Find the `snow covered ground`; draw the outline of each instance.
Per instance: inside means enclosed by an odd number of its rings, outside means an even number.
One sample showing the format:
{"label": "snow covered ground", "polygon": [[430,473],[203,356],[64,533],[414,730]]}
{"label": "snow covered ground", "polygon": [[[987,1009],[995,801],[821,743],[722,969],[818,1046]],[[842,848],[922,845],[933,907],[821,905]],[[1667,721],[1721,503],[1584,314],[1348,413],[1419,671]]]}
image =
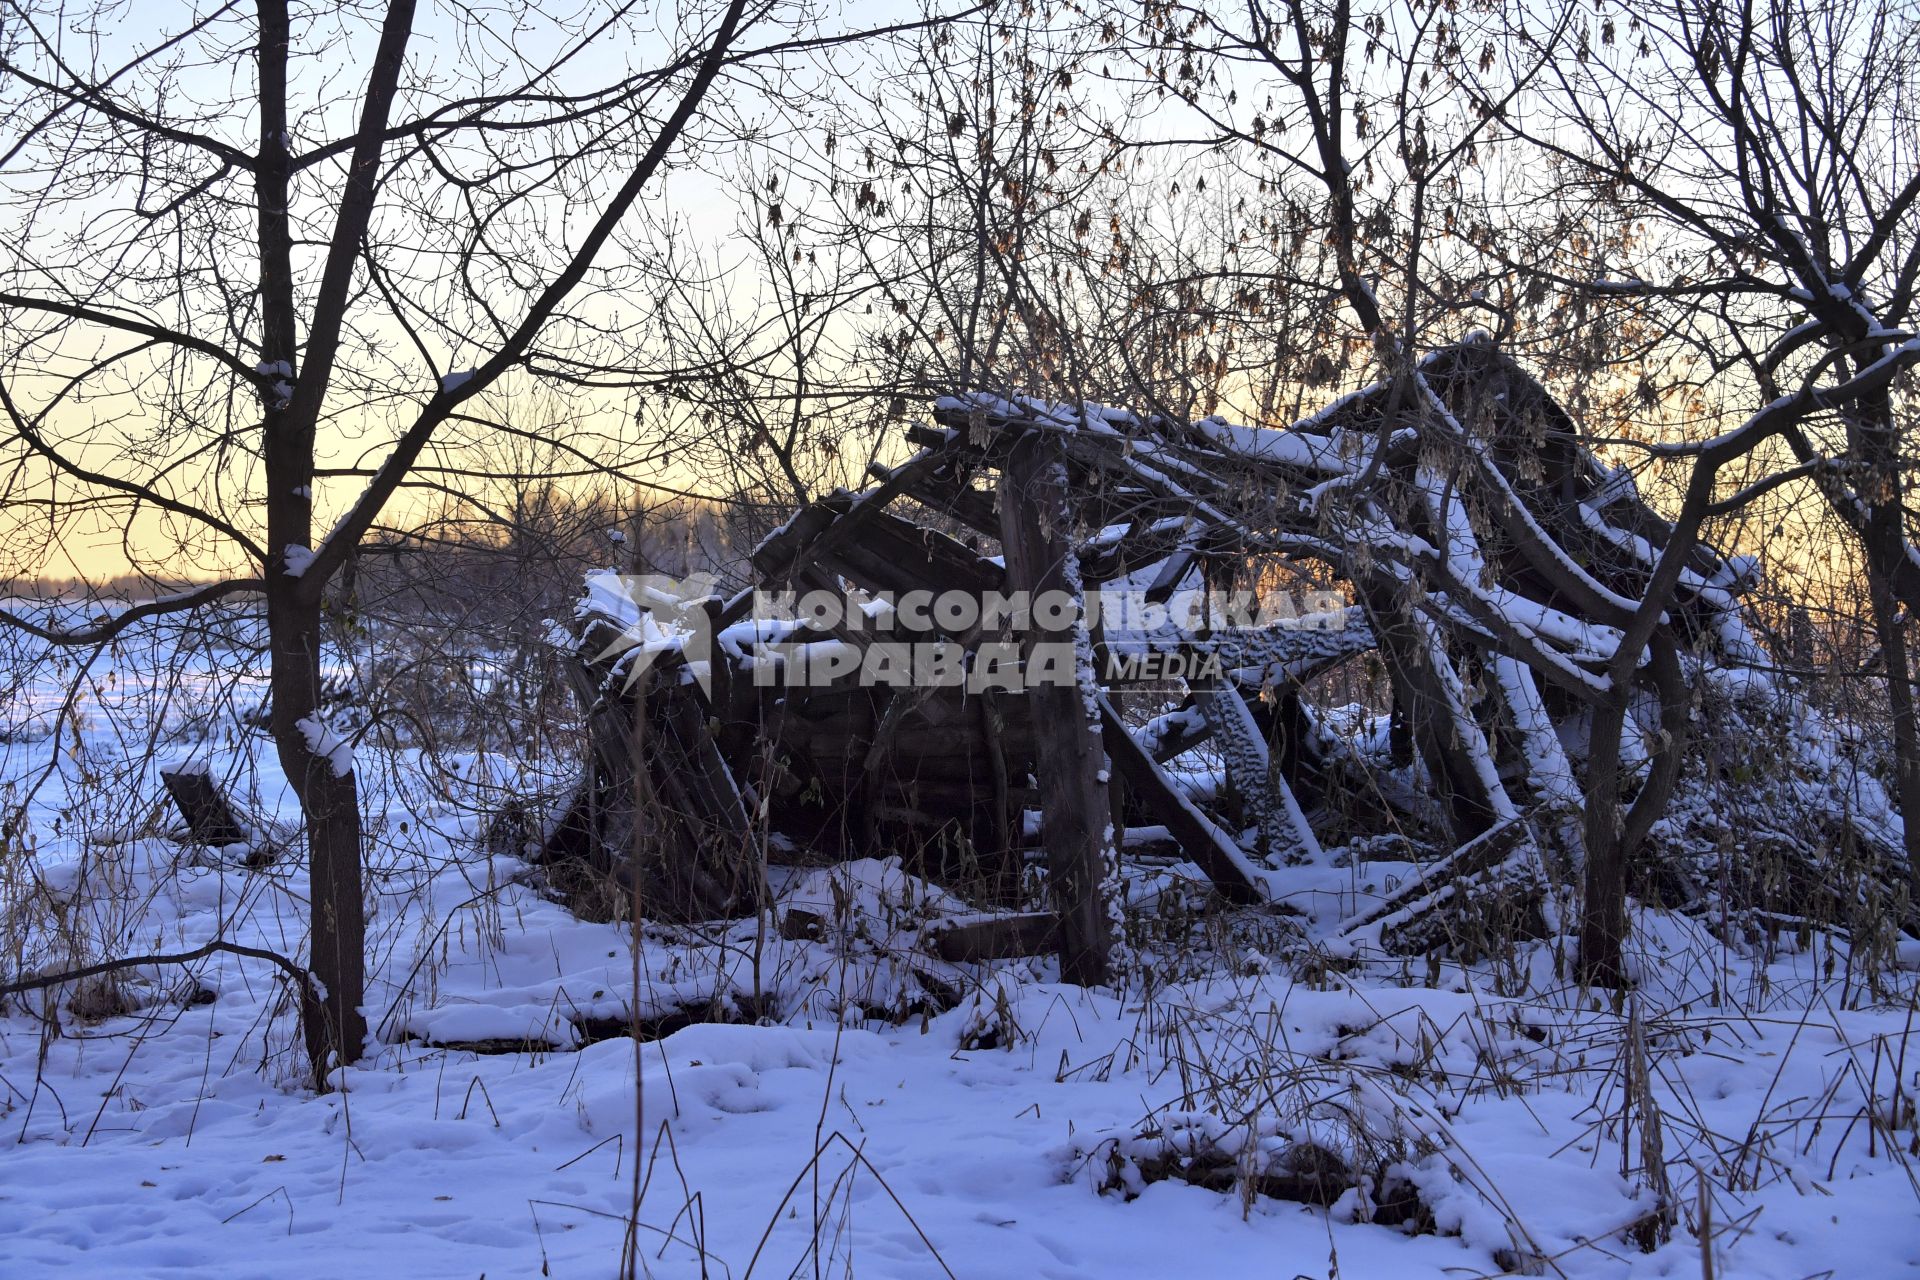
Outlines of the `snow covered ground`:
{"label": "snow covered ground", "polygon": [[[964,907],[887,860],[777,875],[780,900],[828,921],[822,938],[786,941],[771,921],[642,933],[578,920],[536,892],[522,863],[480,850],[475,790],[525,764],[470,754],[457,775],[360,747],[354,757],[373,797],[369,1015],[381,1043],[326,1096],[307,1091],[283,984],[271,965],[229,955],[141,972],[116,991],[90,987],[15,999],[0,1018],[0,1276],[614,1276],[631,1239],[640,1275],[737,1277],[1483,1276],[1886,1277],[1920,1273],[1912,984],[1863,992],[1840,941],[1786,938],[1764,953],[1725,946],[1695,921],[1639,915],[1636,1002],[1615,1012],[1557,979],[1553,941],[1475,967],[1331,954],[1314,943],[1321,923],[1388,885],[1394,864],[1301,872],[1300,918],[1202,913],[1166,873],[1135,887],[1135,966],[1125,991],[1086,992],[1051,981],[1048,962],[945,966],[915,946],[927,928]],[[0,848],[1,976],[115,953],[186,951],[215,936],[299,955],[305,930],[304,873],[291,856],[256,870],[169,841],[149,755],[197,754],[237,780],[249,814],[290,820],[293,806],[262,742],[237,729],[217,652],[166,659],[132,650],[104,657],[88,697],[70,703],[55,683],[18,687],[5,715],[0,783],[30,801],[33,826]],[[1323,1205],[1258,1193],[1309,1157],[1356,1186]],[[1656,1231],[1663,1182],[1675,1226]]]}

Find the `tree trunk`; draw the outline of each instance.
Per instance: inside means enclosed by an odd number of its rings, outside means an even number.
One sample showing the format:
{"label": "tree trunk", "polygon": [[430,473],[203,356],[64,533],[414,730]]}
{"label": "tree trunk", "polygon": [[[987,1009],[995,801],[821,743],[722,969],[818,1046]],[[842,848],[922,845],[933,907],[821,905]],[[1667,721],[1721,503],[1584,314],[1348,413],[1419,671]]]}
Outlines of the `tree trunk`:
{"label": "tree trunk", "polygon": [[364,1047],[364,904],[361,861],[361,833],[356,780],[351,768],[337,773],[334,760],[311,749],[307,725],[317,725],[320,685],[320,609],[297,591],[298,581],[276,570],[272,576],[286,581],[285,587],[269,581],[268,610],[272,700],[271,727],[280,763],[301,804],[305,824],[310,871],[310,970],[324,987],[319,1026],[309,1017],[303,1032],[317,1087],[324,1088],[328,1070],[357,1061]]}
{"label": "tree trunk", "polygon": [[[1912,666],[1897,587],[1907,548],[1897,429],[1888,397],[1883,392],[1863,401],[1861,417],[1850,423],[1853,448],[1868,470],[1863,492],[1867,508],[1862,537],[1867,568],[1870,607],[1887,674],[1890,719],[1896,762],[1895,791],[1903,822],[1905,851],[1916,900],[1920,900],[1920,723],[1916,722]],[[1861,356],[1856,363],[1863,367],[1868,358]]]}
{"label": "tree trunk", "polygon": [[1893,740],[1896,758],[1896,794],[1903,821],[1903,842],[1916,901],[1920,901],[1920,725],[1917,721],[1910,656],[1906,645],[1904,621],[1889,585],[1889,576],[1870,572],[1870,593],[1876,631],[1886,665]]}
{"label": "tree trunk", "polygon": [[1641,843],[1668,807],[1684,762],[1691,715],[1691,690],[1686,682],[1678,648],[1670,636],[1657,632],[1648,643],[1648,671],[1660,697],[1662,738],[1633,803],[1623,816],[1620,803],[1620,746],[1625,730],[1633,685],[1616,675],[1616,695],[1594,710],[1589,742],[1584,841],[1587,855],[1579,960],[1581,981],[1590,986],[1618,987],[1625,982],[1623,947],[1627,932],[1626,900],[1630,867]]}
{"label": "tree trunk", "polygon": [[1586,868],[1578,961],[1581,981],[1584,985],[1618,987],[1624,977],[1623,945],[1626,934],[1626,851],[1622,842],[1619,815],[1619,757],[1629,698],[1628,689],[1618,687],[1611,698],[1593,709],[1589,736],[1586,787]]}

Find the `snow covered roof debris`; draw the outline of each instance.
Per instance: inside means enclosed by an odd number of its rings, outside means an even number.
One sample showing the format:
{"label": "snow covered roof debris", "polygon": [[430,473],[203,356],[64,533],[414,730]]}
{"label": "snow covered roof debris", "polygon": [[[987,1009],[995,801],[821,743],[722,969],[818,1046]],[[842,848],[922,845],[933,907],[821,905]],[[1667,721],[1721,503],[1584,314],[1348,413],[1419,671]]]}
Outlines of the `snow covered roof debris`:
{"label": "snow covered roof debris", "polygon": [[[1507,831],[1496,858],[1472,872],[1506,878],[1517,896],[1539,893],[1540,842],[1562,842],[1568,825],[1511,826],[1517,816],[1582,804],[1572,751],[1588,708],[1612,694],[1614,659],[1666,532],[1625,471],[1601,465],[1541,386],[1485,339],[1429,353],[1398,397],[1384,383],[1349,395],[1287,427],[1236,425],[1216,415],[1188,424],[1097,403],[982,392],[936,399],[932,424],[906,433],[921,450],[860,494],[836,491],[796,511],[749,555],[759,585],[775,595],[845,583],[856,592],[830,620],[757,617],[751,589],[714,603],[712,640],[686,649],[673,600],[649,597],[610,575],[590,575],[576,616],[581,657],[602,664],[606,635],[623,634],[668,657],[653,695],[675,706],[696,674],[703,693],[676,714],[720,730],[645,736],[673,755],[660,778],[709,777],[686,798],[713,828],[733,829],[755,805],[789,841],[838,852],[839,839],[780,796],[755,794],[761,751],[775,750],[789,787],[833,812],[862,812],[895,848],[959,829],[985,857],[1009,858],[1035,815],[1016,815],[987,779],[1042,778],[1092,732],[1097,762],[1075,782],[1078,808],[1049,817],[1050,831],[1081,830],[1089,847],[1131,846],[1093,794],[1118,784],[1222,894],[1253,903],[1286,894],[1289,874],[1327,859],[1319,803],[1333,777],[1358,777],[1403,801],[1394,812],[1439,847],[1489,850],[1488,832]],[[1746,670],[1740,688],[1768,685],[1739,598],[1757,567],[1702,546],[1690,557],[1659,631],[1689,656],[1695,681]],[[992,742],[978,709],[1003,636],[963,619],[986,617],[987,600],[1045,586],[1065,591],[1081,615],[1044,637],[1065,647],[1058,664],[1014,644],[1011,670],[1066,675],[1074,696],[1042,713],[1031,685],[997,698]],[[1357,732],[1304,696],[1308,682],[1365,653],[1397,730]],[[1450,888],[1426,886],[1402,900],[1391,923],[1367,935],[1411,946],[1456,906]],[[722,891],[733,871],[690,846],[673,888],[713,908],[744,900]],[[1255,558],[1313,603],[1246,609],[1214,597],[1222,581],[1248,592]],[[907,648],[954,656],[955,683],[920,688]],[[1143,688],[1164,701],[1147,730],[1124,722],[1125,694]],[[585,682],[602,694],[630,674],[626,652]],[[1225,774],[1196,779],[1192,753],[1208,743]],[[1638,769],[1661,750],[1653,731],[1627,749]],[[926,602],[953,597],[944,625]],[[903,498],[940,519],[899,514]],[[1633,679],[1647,679],[1649,652],[1639,652]]]}

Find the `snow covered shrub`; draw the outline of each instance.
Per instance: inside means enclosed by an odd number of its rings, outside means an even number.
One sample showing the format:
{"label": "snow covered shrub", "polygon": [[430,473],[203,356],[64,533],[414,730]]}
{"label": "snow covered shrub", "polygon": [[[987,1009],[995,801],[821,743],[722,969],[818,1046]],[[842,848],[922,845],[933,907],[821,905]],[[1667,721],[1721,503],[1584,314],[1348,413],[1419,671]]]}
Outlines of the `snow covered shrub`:
{"label": "snow covered shrub", "polygon": [[1356,1075],[1340,1081],[1335,1073],[1307,1069],[1275,1081],[1268,1102],[1245,1111],[1164,1109],[1151,1113],[1127,1130],[1090,1133],[1056,1152],[1069,1181],[1086,1172],[1096,1193],[1133,1200],[1155,1181],[1171,1180],[1238,1197],[1246,1214],[1262,1198],[1292,1201],[1327,1208],[1338,1221],[1371,1222],[1417,1234],[1440,1229],[1426,1197],[1430,1190],[1457,1191],[1438,1142],[1415,1127],[1402,1124],[1400,1109]]}
{"label": "snow covered shrub", "polygon": [[1728,943],[1773,946],[1784,936],[1804,944],[1812,930],[1836,928],[1852,939],[1851,960],[1871,975],[1889,967],[1896,934],[1917,924],[1904,864],[1900,822],[1883,776],[1890,765],[1871,732],[1823,711],[1789,682],[1711,669],[1700,682],[1688,760],[1668,811],[1652,829],[1640,886],[1643,899],[1702,916]]}
{"label": "snow covered shrub", "polygon": [[978,981],[969,968],[939,961],[933,944],[943,929],[960,920],[982,918],[968,904],[934,883],[908,872],[900,856],[888,856],[798,872],[779,892],[780,931],[792,946],[785,953],[791,961],[779,982],[794,1006],[807,1015],[850,1019],[875,1018],[898,1024],[950,1010],[961,1002],[964,989]]}
{"label": "snow covered shrub", "polygon": [[977,989],[968,996],[964,1007],[965,1013],[958,1037],[958,1048],[963,1051],[998,1049],[1011,1050],[1025,1038],[1016,1014],[1017,1002],[1009,996],[1006,986],[996,980],[990,997],[984,989]]}

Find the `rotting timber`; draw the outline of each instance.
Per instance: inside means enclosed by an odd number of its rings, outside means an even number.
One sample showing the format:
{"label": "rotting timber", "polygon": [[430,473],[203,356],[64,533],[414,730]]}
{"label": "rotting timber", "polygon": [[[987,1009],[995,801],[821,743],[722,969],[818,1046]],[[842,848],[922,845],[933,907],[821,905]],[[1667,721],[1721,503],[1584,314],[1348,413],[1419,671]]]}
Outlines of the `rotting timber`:
{"label": "rotting timber", "polygon": [[[659,921],[695,921],[753,910],[761,857],[827,860],[905,852],[929,875],[974,888],[989,905],[1014,901],[1027,865],[1045,868],[1049,911],[987,918],[949,937],[956,960],[1058,949],[1065,975],[1089,983],[1105,976],[1117,867],[1138,852],[1191,864],[1230,902],[1286,906],[1291,872],[1329,857],[1327,814],[1359,784],[1380,798],[1375,829],[1336,823],[1348,852],[1392,834],[1436,855],[1341,926],[1344,934],[1395,950],[1423,950],[1454,934],[1462,911],[1537,919],[1546,883],[1579,863],[1584,709],[1606,690],[1604,669],[1670,531],[1626,474],[1594,458],[1565,411],[1521,367],[1484,341],[1467,341],[1284,429],[1181,422],[1109,408],[977,395],[941,399],[907,438],[919,451],[859,493],[836,492],[800,509],[750,555],[754,589],[777,591],[998,594],[1058,587],[1083,595],[1123,585],[1151,603],[1224,585],[1314,584],[1343,591],[1350,608],[1199,638],[1223,659],[1221,677],[1143,691],[1114,676],[1116,653],[1194,646],[1192,633],[1060,633],[1093,655],[1077,686],[1026,692],[869,685],[853,669],[821,687],[764,679],[798,641],[863,649],[883,637],[945,643],[975,661],[983,645],[1034,642],[1001,626],[951,626],[904,608],[814,631],[755,619],[752,588],[701,602],[706,656],[669,648],[633,677],[630,615],[587,599],[569,641],[593,746],[583,781],[547,840],[543,862],[605,879]],[[1661,630],[1688,658],[1686,688],[1646,686],[1648,745],[1639,778],[1675,764],[1684,742],[1658,731],[1663,706],[1693,694],[1709,673],[1765,668],[1740,600],[1751,564],[1698,546]],[[1371,753],[1335,749],[1310,689],[1358,665],[1388,728]]]}

